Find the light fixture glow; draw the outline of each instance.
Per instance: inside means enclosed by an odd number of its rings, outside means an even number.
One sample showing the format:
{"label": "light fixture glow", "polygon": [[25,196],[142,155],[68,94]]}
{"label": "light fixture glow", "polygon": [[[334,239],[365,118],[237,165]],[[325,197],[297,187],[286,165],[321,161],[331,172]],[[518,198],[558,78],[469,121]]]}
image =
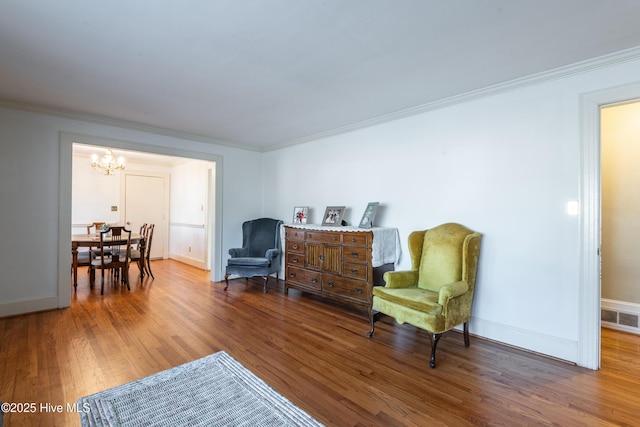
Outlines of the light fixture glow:
{"label": "light fixture glow", "polygon": [[125,166],[124,163],[125,161],[123,157],[119,157],[116,162],[114,158],[113,153],[111,149],[107,149],[105,154],[100,158],[95,154],[92,155],[91,165],[93,169],[101,171],[105,175],[109,176],[113,175],[120,170],[124,170]]}

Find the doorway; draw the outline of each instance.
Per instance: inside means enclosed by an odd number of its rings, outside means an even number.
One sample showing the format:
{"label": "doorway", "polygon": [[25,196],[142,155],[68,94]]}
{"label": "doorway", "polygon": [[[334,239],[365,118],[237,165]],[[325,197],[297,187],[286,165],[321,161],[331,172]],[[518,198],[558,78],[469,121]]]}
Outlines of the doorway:
{"label": "doorway", "polygon": [[637,219],[640,215],[640,199],[637,192],[640,179],[637,163],[640,158],[640,146],[637,142],[640,131],[640,101],[601,107],[602,211],[602,309],[602,326],[640,335],[640,289],[638,285],[640,277],[640,266],[637,262],[637,242],[640,237],[640,224]]}
{"label": "doorway", "polygon": [[208,230],[207,238],[211,249],[209,253],[208,262],[211,267],[210,277],[211,281],[221,281],[223,276],[222,251],[222,226],[221,222],[222,192],[222,157],[218,155],[192,151],[180,148],[156,146],[127,141],[111,140],[99,137],[61,132],[60,137],[60,180],[59,184],[60,204],[60,211],[58,261],[58,307],[69,307],[71,300],[72,288],[69,284],[69,266],[71,262],[70,244],[70,237],[72,233],[71,214],[72,192],[73,143],[78,143],[96,146],[107,146],[127,150],[207,161],[213,164],[212,172],[213,176],[211,180],[213,184],[209,189],[208,201],[208,216],[207,223],[211,225]]}
{"label": "doorway", "polygon": [[595,370],[600,368],[601,302],[601,212],[602,196],[601,173],[601,146],[600,125],[601,107],[627,103],[640,99],[640,83],[584,94],[581,98],[581,137],[580,222],[580,263],[579,280],[580,290],[577,353],[577,365]]}

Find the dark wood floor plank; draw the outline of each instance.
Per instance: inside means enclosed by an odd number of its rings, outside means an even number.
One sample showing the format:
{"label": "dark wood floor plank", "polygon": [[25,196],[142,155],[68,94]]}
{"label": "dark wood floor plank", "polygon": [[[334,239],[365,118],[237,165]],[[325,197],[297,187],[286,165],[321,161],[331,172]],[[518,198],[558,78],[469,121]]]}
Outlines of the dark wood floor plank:
{"label": "dark wood floor plank", "polygon": [[[232,280],[226,293],[222,283],[209,283],[209,273],[174,261],[153,261],[155,280],[148,278],[141,282],[133,267],[131,291],[108,283],[104,296],[89,287],[87,274],[82,270],[71,308],[0,319],[0,401],[38,404],[37,414],[5,414],[5,426],[79,426],[78,414],[66,411],[78,398],[224,350],[283,395],[328,426],[459,426],[518,425],[604,426],[637,425],[640,408],[640,336],[602,329],[602,370],[593,371],[474,337],[469,348],[465,348],[461,333],[453,331],[444,335],[438,346],[438,368],[429,368],[429,334],[408,325],[399,325],[389,318],[381,319],[371,340],[365,336],[369,328],[365,313],[292,290],[285,297],[282,284],[271,279],[267,295],[262,292],[262,280]],[[41,410],[45,404],[66,406],[61,414]]]}

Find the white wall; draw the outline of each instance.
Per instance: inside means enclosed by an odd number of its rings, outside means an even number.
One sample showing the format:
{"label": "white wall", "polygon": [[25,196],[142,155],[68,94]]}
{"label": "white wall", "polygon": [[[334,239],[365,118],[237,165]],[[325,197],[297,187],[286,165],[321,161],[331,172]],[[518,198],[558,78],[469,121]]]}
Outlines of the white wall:
{"label": "white wall", "polygon": [[[70,269],[70,241],[59,241],[58,231],[65,223],[71,233],[71,200],[64,200],[60,187],[61,176],[70,175],[69,171],[61,172],[61,133],[90,135],[100,138],[122,141],[121,148],[159,150],[164,154],[201,153],[218,156],[220,160],[222,203],[219,220],[223,222],[221,229],[221,249],[214,260],[214,271],[219,276],[226,263],[228,249],[236,246],[241,239],[241,223],[245,220],[262,214],[261,202],[262,188],[255,184],[262,179],[262,157],[260,153],[124,128],[42,114],[0,108],[0,215],[3,244],[0,248],[0,316],[68,306],[71,286]],[[68,260],[63,267],[58,259],[58,252],[69,246]],[[69,288],[60,290],[58,286],[59,277],[68,278]],[[60,217],[61,203],[67,203],[68,217]],[[71,167],[71,151],[67,163]]]}
{"label": "white wall", "polygon": [[208,241],[205,233],[207,224],[208,206],[208,172],[211,166],[205,162],[191,160],[172,167],[171,192],[170,257],[201,268],[206,268],[207,245]]}
{"label": "white wall", "polygon": [[326,205],[344,205],[350,208],[346,218],[349,223],[357,223],[369,201],[381,202],[381,214],[376,220],[377,225],[399,228],[404,252],[398,269],[410,268],[406,239],[410,232],[450,221],[459,222],[483,234],[477,290],[470,329],[472,333],[571,361],[578,360],[580,251],[579,217],[566,215],[566,201],[580,199],[580,94],[638,81],[640,74],[640,60],[552,80],[379,125],[267,153],[265,157],[265,185],[279,190],[265,206],[267,216],[280,217],[290,223],[294,206],[310,206],[313,210],[311,221],[318,223]]}

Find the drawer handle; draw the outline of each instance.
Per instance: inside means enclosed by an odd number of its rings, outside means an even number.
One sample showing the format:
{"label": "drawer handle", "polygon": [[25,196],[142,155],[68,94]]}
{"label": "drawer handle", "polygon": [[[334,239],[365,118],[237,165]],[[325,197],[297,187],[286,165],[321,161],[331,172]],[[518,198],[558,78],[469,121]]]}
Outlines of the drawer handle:
{"label": "drawer handle", "polygon": [[296,273],[295,272],[291,272],[290,274],[290,278],[291,277],[295,278],[296,277]]}
{"label": "drawer handle", "polygon": [[357,240],[354,236],[352,239],[352,243],[355,243]]}
{"label": "drawer handle", "polygon": [[351,255],[353,258],[358,258],[359,254],[356,252],[352,252]]}
{"label": "drawer handle", "polygon": [[300,260],[296,257],[297,258],[293,258],[292,261],[294,263],[298,263],[299,261]]}
{"label": "drawer handle", "polygon": [[334,286],[334,282],[333,281],[329,281],[328,284],[329,287],[333,287]]}
{"label": "drawer handle", "polygon": [[355,287],[355,292],[358,294],[362,294],[363,292],[362,288],[358,288],[360,287],[356,288]]}
{"label": "drawer handle", "polygon": [[357,274],[358,272],[358,270],[356,269],[351,269],[351,273],[353,274]]}
{"label": "drawer handle", "polygon": [[313,278],[312,277],[311,282],[315,284],[316,282],[317,284],[318,280],[317,278]]}
{"label": "drawer handle", "polygon": [[295,244],[291,247],[294,249],[298,249],[298,245],[296,244]]}
{"label": "drawer handle", "polygon": [[333,236],[333,240],[336,241],[338,240],[338,236]]}

